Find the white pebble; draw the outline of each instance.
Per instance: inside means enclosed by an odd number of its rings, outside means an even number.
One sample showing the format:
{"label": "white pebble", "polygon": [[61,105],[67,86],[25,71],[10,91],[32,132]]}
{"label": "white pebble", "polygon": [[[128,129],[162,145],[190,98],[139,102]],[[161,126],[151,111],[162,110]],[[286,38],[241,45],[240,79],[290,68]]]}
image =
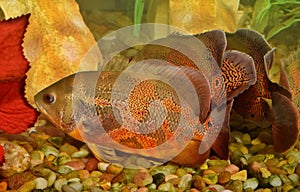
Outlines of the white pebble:
{"label": "white pebble", "polygon": [[47,188],[48,184],[47,180],[46,179],[42,177],[39,177],[35,179],[36,187],[34,188],[39,189],[41,189],[42,190]]}
{"label": "white pebble", "polygon": [[169,174],[171,175],[166,175],[165,178],[165,182],[169,181],[171,179],[178,178],[178,176],[177,175]]}
{"label": "white pebble", "polygon": [[106,171],[108,166],[109,166],[109,163],[99,162],[97,166],[98,166],[98,170],[103,171],[101,172],[105,172]]}

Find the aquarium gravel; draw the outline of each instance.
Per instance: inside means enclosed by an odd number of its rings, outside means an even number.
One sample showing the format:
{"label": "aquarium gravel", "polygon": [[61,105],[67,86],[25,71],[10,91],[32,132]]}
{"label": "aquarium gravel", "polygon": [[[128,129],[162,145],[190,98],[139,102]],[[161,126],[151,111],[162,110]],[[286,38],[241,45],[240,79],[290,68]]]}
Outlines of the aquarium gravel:
{"label": "aquarium gravel", "polygon": [[129,169],[115,163],[109,163],[100,161],[93,156],[86,145],[71,138],[51,125],[47,124],[31,128],[26,132],[19,135],[0,134],[0,142],[5,150],[5,162],[0,168],[1,177],[0,191],[18,191],[22,192],[33,191],[47,191],[79,192],[89,191],[98,192],[107,191],[136,192],[175,191],[195,192],[199,191],[210,192],[226,192],[253,191],[258,192],[281,191],[300,191],[299,179],[300,173],[300,143],[284,154],[275,154],[268,138],[268,131],[255,137],[234,130],[231,134],[231,142],[229,146],[231,155],[229,160],[222,160],[212,155],[201,167],[191,168],[193,167],[180,166],[170,162],[162,165],[149,168]]}

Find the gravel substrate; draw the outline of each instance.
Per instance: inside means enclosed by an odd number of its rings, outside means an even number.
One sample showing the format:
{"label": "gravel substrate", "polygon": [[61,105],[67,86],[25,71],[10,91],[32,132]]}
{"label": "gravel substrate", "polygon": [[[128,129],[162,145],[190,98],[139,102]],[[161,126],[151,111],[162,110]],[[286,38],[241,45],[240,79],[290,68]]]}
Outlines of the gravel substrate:
{"label": "gravel substrate", "polygon": [[230,146],[231,160],[221,160],[213,156],[203,165],[197,168],[192,168],[169,163],[148,169],[127,169],[118,164],[111,164],[97,160],[91,153],[85,144],[74,140],[52,126],[48,125],[32,128],[27,132],[20,135],[0,134],[0,144],[5,148],[5,163],[0,168],[0,173],[3,177],[0,181],[0,191],[59,191],[70,192],[89,191],[96,192],[107,191],[136,192],[159,191],[178,191],[193,192],[202,191],[209,192],[222,191],[226,192],[231,191],[237,192],[242,191],[268,192],[273,191],[300,191],[299,179],[300,173],[300,142],[292,149],[284,154],[276,154],[266,138],[272,136],[265,132],[254,139],[248,134],[235,131],[231,133],[232,139]]}

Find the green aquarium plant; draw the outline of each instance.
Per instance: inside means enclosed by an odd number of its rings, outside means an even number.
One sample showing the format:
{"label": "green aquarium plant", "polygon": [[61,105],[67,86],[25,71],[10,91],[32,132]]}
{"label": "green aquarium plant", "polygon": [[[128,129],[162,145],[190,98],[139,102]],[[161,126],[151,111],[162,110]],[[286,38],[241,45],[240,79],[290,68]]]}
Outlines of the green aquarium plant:
{"label": "green aquarium plant", "polygon": [[250,14],[250,21],[249,23],[250,27],[264,34],[267,40],[269,40],[275,36],[282,31],[288,28],[294,24],[300,21],[300,0],[245,0],[240,3],[247,4],[253,6],[253,10]]}
{"label": "green aquarium plant", "polygon": [[142,17],[144,9],[144,0],[135,0],[134,9],[134,19],[133,17],[134,21],[134,36],[137,36],[138,38],[140,31],[140,26],[142,19]]}

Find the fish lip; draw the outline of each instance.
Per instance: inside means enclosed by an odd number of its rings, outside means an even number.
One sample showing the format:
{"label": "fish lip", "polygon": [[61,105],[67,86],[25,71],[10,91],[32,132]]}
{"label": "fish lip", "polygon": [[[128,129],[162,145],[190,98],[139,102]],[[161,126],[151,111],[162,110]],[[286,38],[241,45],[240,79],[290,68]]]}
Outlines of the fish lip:
{"label": "fish lip", "polygon": [[38,95],[35,95],[34,98],[35,103],[39,111],[43,113],[46,113],[46,111],[42,105],[41,106],[40,102],[36,101],[38,100]]}

